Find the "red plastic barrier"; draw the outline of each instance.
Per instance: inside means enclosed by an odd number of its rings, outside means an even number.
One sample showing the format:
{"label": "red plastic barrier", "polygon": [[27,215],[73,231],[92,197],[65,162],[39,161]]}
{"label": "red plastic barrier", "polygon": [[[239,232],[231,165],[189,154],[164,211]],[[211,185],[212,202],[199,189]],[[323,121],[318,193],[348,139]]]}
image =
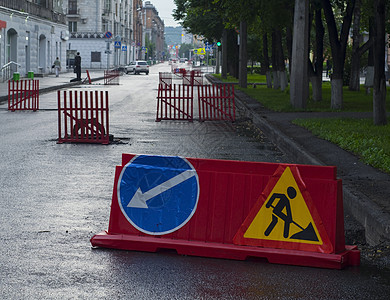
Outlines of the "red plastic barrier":
{"label": "red plastic barrier", "polygon": [[119,85],[119,80],[120,72],[116,70],[104,70],[104,85]]}
{"label": "red plastic barrier", "polygon": [[[175,249],[178,254],[242,260],[252,257],[262,257],[273,263],[287,264],[339,269],[349,265],[360,265],[360,253],[356,246],[345,246],[343,215],[342,188],[341,180],[336,180],[336,167],[331,167],[234,161],[122,154],[122,165],[116,167],[110,218],[108,230],[91,237],[92,246],[141,251],[155,252],[161,249]],[[296,193],[291,193],[292,187]]]}
{"label": "red plastic barrier", "polygon": [[226,120],[235,121],[235,104],[234,85],[230,84],[225,84],[221,85],[206,85],[198,86],[199,106],[199,117],[200,121],[213,120]]}
{"label": "red plastic barrier", "polygon": [[173,73],[177,75],[184,76],[187,74],[187,70],[184,68],[174,68],[173,71]]}
{"label": "red plastic barrier", "polygon": [[93,91],[63,91],[63,97],[61,100],[61,91],[58,91],[58,134],[59,134],[57,143],[71,142],[88,143],[94,143],[109,144],[109,129],[108,96],[108,91],[103,92]]}
{"label": "red plastic barrier", "polygon": [[176,85],[176,84],[170,86],[159,84],[157,100],[157,110],[156,121],[167,120],[180,120],[193,121],[193,86]]}
{"label": "red plastic barrier", "polygon": [[8,82],[8,110],[14,111],[17,110],[30,110],[34,111],[39,110],[39,80],[33,80],[20,80],[16,81],[10,80]]}

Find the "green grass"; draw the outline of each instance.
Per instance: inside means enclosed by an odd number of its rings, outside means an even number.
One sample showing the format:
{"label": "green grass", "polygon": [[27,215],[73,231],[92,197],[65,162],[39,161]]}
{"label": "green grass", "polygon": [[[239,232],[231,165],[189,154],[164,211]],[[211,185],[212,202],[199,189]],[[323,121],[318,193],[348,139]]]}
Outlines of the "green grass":
{"label": "green grass", "polygon": [[314,134],[339,146],[342,148],[355,154],[361,158],[363,162],[390,174],[390,117],[388,120],[388,125],[384,126],[374,126],[371,119],[347,119],[325,118],[323,119],[298,119],[293,121],[293,123],[306,128]]}
{"label": "green grass", "polygon": [[[270,89],[263,85],[259,85],[254,88],[250,83],[258,82],[261,83],[265,83],[266,79],[264,75],[252,74],[248,74],[248,88],[237,88],[243,91],[253,98],[258,100],[263,105],[270,110],[287,112],[296,111],[302,111],[293,108],[290,103],[289,87],[285,91]],[[372,111],[372,88],[371,90],[371,94],[367,94],[363,85],[360,91],[352,91],[348,90],[348,87],[344,87],[343,92],[343,107],[340,111],[355,111],[359,112],[364,111]],[[330,108],[331,104],[331,87],[330,82],[323,82],[323,100],[319,102],[315,102],[310,98],[307,104],[307,108],[303,111],[335,111]],[[386,109],[390,111],[390,88],[388,88],[386,103]],[[239,81],[235,77],[228,76],[228,78],[222,81],[231,82],[235,82]],[[216,77],[222,80],[220,75],[213,75]],[[310,86],[309,96],[312,92],[311,87]]]}
{"label": "green grass", "polygon": [[[346,150],[351,152],[360,157],[362,161],[374,167],[384,171],[390,174],[390,117],[387,126],[373,126],[373,119],[348,119],[324,118],[322,119],[302,119],[294,120],[293,123],[306,128],[316,135],[337,145]],[[254,88],[249,83],[248,88],[244,89],[239,88],[266,107],[271,110],[279,112],[289,112],[296,111],[290,104],[289,88],[284,91],[269,89],[263,85]],[[362,111],[372,112],[372,107],[373,97],[371,88],[371,94],[367,95],[363,85],[360,91],[349,91],[348,87],[344,87],[343,94],[343,107],[341,111],[363,112]],[[314,111],[330,112],[335,111],[330,109],[331,87],[330,82],[323,82],[323,101],[319,102],[315,102],[309,99],[306,110],[307,112]],[[266,82],[265,76],[248,74],[248,83],[256,82]],[[388,87],[386,99],[386,110],[390,111],[390,90]],[[237,82],[237,79],[230,77],[223,81],[232,82]],[[215,76],[222,80],[220,75],[213,75]]]}

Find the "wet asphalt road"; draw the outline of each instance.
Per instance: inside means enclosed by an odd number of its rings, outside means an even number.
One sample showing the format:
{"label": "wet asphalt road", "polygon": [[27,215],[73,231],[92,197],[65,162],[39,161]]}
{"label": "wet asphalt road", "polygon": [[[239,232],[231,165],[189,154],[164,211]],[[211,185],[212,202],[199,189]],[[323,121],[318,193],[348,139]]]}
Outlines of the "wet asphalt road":
{"label": "wet asphalt road", "polygon": [[89,239],[95,234],[106,229],[108,225],[115,166],[121,164],[121,153],[172,155],[190,157],[275,162],[295,162],[282,153],[259,132],[248,136],[249,124],[240,118],[236,124],[225,122],[181,122],[169,121],[155,122],[158,71],[169,71],[168,64],[151,67],[150,75],[126,75],[121,77],[119,86],[92,85],[79,88],[109,91],[110,105],[110,133],[114,134],[116,142],[107,146],[82,144],[56,144],[57,132],[56,93],[41,95],[39,112],[7,112],[5,104],[0,106],[1,147],[0,170],[0,217],[2,229],[0,233],[0,299],[369,299],[387,299],[390,292],[390,274],[364,262],[361,267],[338,271],[303,267],[272,265],[262,261],[238,261],[182,256],[170,252],[158,253],[145,253],[104,249],[91,249]]}

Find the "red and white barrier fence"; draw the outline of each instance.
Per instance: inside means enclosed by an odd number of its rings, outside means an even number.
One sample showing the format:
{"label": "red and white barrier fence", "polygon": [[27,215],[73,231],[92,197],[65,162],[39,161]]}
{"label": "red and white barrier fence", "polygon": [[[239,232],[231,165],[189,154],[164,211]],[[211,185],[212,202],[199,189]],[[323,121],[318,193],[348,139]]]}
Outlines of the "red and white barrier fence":
{"label": "red and white barrier fence", "polygon": [[230,84],[225,84],[221,85],[204,85],[198,86],[199,108],[199,121],[212,120],[226,120],[235,121],[235,102],[234,85]]}
{"label": "red and white barrier fence", "polygon": [[17,80],[19,81],[9,80],[8,83],[8,110],[12,111],[21,110],[30,110],[34,111],[39,110],[39,80],[34,80],[28,79],[30,80]]}
{"label": "red and white barrier fence", "polygon": [[166,72],[159,72],[159,84],[163,84],[161,85],[171,87],[172,83],[172,73]]}
{"label": "red and white barrier fence", "polygon": [[109,126],[108,91],[68,91],[58,92],[58,143],[71,142],[94,143],[109,144]]}
{"label": "red and white barrier fence", "polygon": [[192,70],[189,72],[185,72],[187,73],[183,74],[183,84],[185,85],[189,85],[196,86],[203,85],[203,79],[202,72],[197,70]]}
{"label": "red and white barrier fence", "polygon": [[119,85],[119,80],[120,72],[117,70],[104,70],[104,85]]}
{"label": "red and white barrier fence", "polygon": [[157,110],[156,121],[167,120],[182,120],[193,121],[193,87],[191,86],[177,85],[175,84],[170,87],[166,85],[160,84],[159,85],[157,101]]}

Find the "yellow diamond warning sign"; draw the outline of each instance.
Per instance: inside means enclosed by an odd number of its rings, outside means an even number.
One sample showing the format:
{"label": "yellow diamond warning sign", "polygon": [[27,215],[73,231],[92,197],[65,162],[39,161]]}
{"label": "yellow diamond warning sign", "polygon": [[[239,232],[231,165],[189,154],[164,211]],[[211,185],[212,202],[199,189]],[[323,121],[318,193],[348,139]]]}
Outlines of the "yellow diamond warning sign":
{"label": "yellow diamond warning sign", "polygon": [[234,238],[234,242],[237,244],[302,250],[328,252],[332,248],[321,220],[314,206],[296,167],[288,167],[280,167],[268,184],[257,202],[244,222]]}
{"label": "yellow diamond warning sign", "polygon": [[287,167],[273,189],[258,213],[244,234],[244,238],[265,239],[283,241],[306,243],[317,244],[321,245],[322,241],[312,217],[303,197],[289,167]]}

